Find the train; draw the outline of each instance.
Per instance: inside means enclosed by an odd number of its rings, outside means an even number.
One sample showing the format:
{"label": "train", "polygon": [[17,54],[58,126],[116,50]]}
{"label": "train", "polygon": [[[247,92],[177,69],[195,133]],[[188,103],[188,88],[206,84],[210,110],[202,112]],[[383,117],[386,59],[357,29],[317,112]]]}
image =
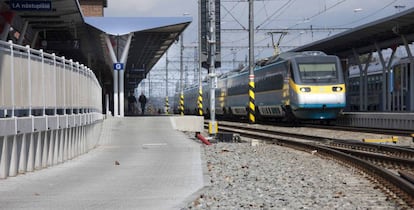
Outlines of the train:
{"label": "train", "polygon": [[[402,112],[407,111],[410,106],[410,92],[411,62],[408,57],[394,57],[390,62],[389,58],[384,61],[390,67],[384,71],[382,65],[378,60],[374,60],[368,63],[367,74],[360,74],[359,66],[355,65],[349,67],[348,73],[347,96],[347,106],[346,111],[379,111],[400,111]],[[360,105],[363,100],[364,97],[366,102],[365,107]],[[365,69],[365,64],[363,64],[361,68]],[[384,89],[382,84],[386,85]],[[362,92],[360,91],[362,85]]]}
{"label": "train", "polygon": [[[342,111],[346,104],[345,85],[341,63],[338,57],[333,55],[328,55],[320,51],[305,51],[303,52],[287,52],[260,60],[256,64],[254,68],[255,82],[255,103],[256,119],[293,121],[298,120],[335,120]],[[248,91],[248,86],[249,68],[243,68],[228,72],[218,76],[215,103],[216,116],[221,117],[243,118],[247,117],[249,100]],[[198,110],[197,102],[199,85],[184,88],[184,114],[197,114]],[[209,115],[209,96],[210,90],[209,85],[205,80],[203,83],[203,106],[205,115]]]}

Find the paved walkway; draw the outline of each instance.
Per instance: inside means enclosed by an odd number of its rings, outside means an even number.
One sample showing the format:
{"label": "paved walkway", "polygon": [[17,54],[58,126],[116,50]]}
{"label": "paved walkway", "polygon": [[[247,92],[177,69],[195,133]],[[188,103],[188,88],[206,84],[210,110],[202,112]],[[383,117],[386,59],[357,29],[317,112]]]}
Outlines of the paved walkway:
{"label": "paved walkway", "polygon": [[[177,209],[185,206],[186,200],[195,192],[203,187],[203,181],[202,164],[200,154],[200,144],[190,139],[182,133],[172,129],[169,117],[128,117],[124,118],[113,118],[105,121],[100,146],[88,153],[63,164],[36,172],[0,180],[0,209],[143,209],[147,210],[152,209],[160,210]],[[115,165],[115,161],[119,161],[119,165]]]}

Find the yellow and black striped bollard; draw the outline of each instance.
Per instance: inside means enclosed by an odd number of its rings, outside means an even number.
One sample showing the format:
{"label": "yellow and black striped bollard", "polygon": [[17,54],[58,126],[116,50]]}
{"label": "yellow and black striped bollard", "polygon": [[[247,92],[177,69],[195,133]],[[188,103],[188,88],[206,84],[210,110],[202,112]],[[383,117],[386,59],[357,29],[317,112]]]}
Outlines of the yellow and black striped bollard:
{"label": "yellow and black striped bollard", "polygon": [[180,105],[179,110],[180,108],[180,115],[184,115],[184,95],[185,94],[181,93],[180,98]]}
{"label": "yellow and black striped bollard", "polygon": [[250,75],[249,78],[249,105],[248,109],[249,121],[251,123],[255,123],[255,90],[254,75]]}
{"label": "yellow and black striped bollard", "polygon": [[203,116],[203,101],[202,94],[202,90],[200,87],[199,91],[198,104],[198,114],[199,116]]}
{"label": "yellow and black striped bollard", "polygon": [[168,116],[169,112],[169,101],[167,96],[165,102],[166,113]]}

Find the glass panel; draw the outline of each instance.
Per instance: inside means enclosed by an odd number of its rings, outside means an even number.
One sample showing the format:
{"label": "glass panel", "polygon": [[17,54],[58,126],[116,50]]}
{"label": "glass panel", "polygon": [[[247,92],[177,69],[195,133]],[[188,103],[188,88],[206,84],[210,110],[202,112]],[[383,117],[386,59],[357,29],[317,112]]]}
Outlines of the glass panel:
{"label": "glass panel", "polygon": [[317,64],[313,63],[311,64],[301,63],[303,64],[298,64],[300,73],[300,77],[303,83],[304,82],[319,82],[323,83],[330,82],[338,82],[336,64],[334,63],[321,63]]}

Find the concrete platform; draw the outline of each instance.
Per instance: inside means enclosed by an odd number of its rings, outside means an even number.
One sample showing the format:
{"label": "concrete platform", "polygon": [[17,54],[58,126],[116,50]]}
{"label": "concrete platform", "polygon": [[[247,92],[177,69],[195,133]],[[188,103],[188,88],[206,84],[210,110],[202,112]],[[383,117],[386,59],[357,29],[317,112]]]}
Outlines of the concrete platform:
{"label": "concrete platform", "polygon": [[[88,153],[63,164],[36,172],[0,180],[0,209],[147,209],[179,209],[184,206],[190,196],[204,186],[200,144],[190,139],[181,132],[173,129],[170,117],[128,117],[107,119],[104,123],[100,146]],[[120,165],[115,164],[116,160]]]}

